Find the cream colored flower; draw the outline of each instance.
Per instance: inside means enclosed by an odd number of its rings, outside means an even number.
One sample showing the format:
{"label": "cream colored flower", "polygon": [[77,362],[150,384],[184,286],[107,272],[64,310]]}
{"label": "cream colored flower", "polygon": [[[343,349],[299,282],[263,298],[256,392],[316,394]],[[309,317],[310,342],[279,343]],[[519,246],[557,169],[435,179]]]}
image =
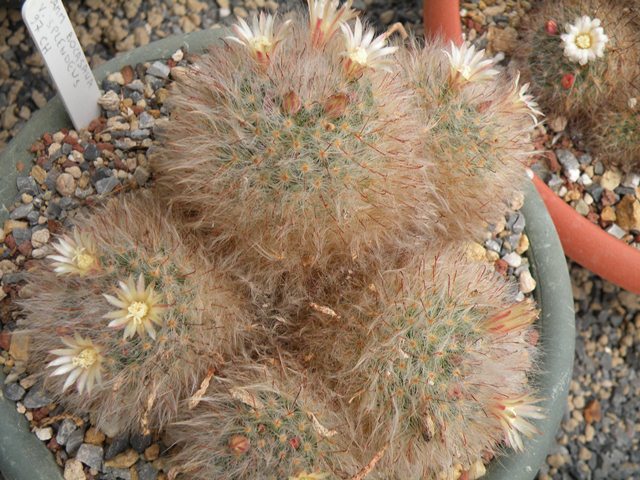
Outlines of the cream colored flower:
{"label": "cream colored flower", "polygon": [[134,336],[136,332],[142,338],[146,333],[155,340],[155,330],[152,324],[162,325],[161,313],[165,307],[159,304],[162,300],[161,295],[155,292],[151,285],[145,288],[145,280],[141,273],[136,283],[131,276],[126,282],[119,281],[118,298],[104,294],[107,301],[119,309],[104,316],[105,318],[112,319],[108,326],[115,328],[120,328],[124,326],[124,339]]}
{"label": "cream colored flower", "polygon": [[546,417],[542,412],[542,408],[536,405],[539,401],[526,395],[522,395],[517,397],[496,400],[491,411],[498,418],[510,445],[515,451],[524,451],[524,446],[520,434],[523,434],[529,438],[539,433],[538,429],[526,419],[542,419]]}
{"label": "cream colored flower", "polygon": [[270,14],[266,14],[262,11],[259,16],[254,15],[252,21],[252,27],[250,27],[244,19],[238,17],[238,23],[232,26],[231,29],[237,36],[227,36],[226,39],[240,44],[248,48],[256,60],[261,63],[268,63],[270,56],[278,45],[284,38],[286,30],[292,21],[290,19],[281,24],[278,31],[274,33],[274,17]]}
{"label": "cream colored flower", "polygon": [[513,332],[517,332],[527,328],[537,319],[537,311],[533,308],[532,301],[527,299],[514,305],[503,311],[484,321],[483,326],[486,331],[498,334],[505,334]]}
{"label": "cream colored flower", "polygon": [[451,83],[478,82],[490,80],[496,76],[499,72],[492,68],[495,64],[495,60],[485,58],[484,49],[476,52],[475,46],[465,43],[459,48],[451,41],[451,52],[443,51],[449,59],[451,67]]}
{"label": "cream colored flower", "polygon": [[343,24],[341,28],[345,37],[346,45],[346,51],[341,54],[345,57],[345,68],[349,77],[356,76],[367,68],[391,71],[390,65],[392,60],[385,57],[396,52],[399,48],[386,46],[387,34],[380,35],[374,39],[374,29],[369,29],[363,36],[363,27],[359,18],[357,18],[353,32],[348,24]]}
{"label": "cream colored flower", "polygon": [[567,33],[561,35],[564,48],[564,54],[570,61],[577,62],[581,65],[585,65],[590,61],[603,56],[605,47],[609,39],[601,26],[601,21],[598,19],[592,19],[586,15],[580,18],[577,18],[574,24],[568,24],[565,26]]}
{"label": "cream colored flower", "polygon": [[526,110],[533,120],[534,124],[538,124],[538,116],[544,116],[544,114],[540,111],[537,103],[534,99],[533,95],[527,93],[530,85],[529,83],[519,86],[520,74],[518,71],[509,97],[516,107],[521,107]]}
{"label": "cream colored flower", "polygon": [[52,245],[59,254],[53,255],[49,255],[48,258],[54,261],[52,265],[56,274],[74,274],[82,276],[87,274],[91,271],[99,268],[97,251],[95,245],[89,236],[75,229],[73,233],[73,238],[66,235],[59,239],[57,243]]}
{"label": "cream colored flower", "polygon": [[93,343],[90,339],[85,339],[76,333],[74,338],[62,337],[61,340],[69,348],[58,349],[52,350],[50,353],[59,357],[47,364],[47,367],[58,367],[50,375],[55,376],[68,374],[63,387],[64,392],[75,382],[79,393],[82,394],[85,389],[90,393],[95,383],[100,384],[102,380],[101,373],[101,367],[103,358],[101,348]]}
{"label": "cream colored flower", "polygon": [[290,475],[289,480],[321,480],[327,478],[329,475],[326,473],[307,473],[306,471],[302,471],[302,472],[295,476],[291,476]]}
{"label": "cream colored flower", "polygon": [[353,0],[347,0],[341,7],[338,0],[307,0],[308,2],[310,28],[312,37],[312,44],[317,47],[324,45],[332,38],[336,31],[349,20],[357,17],[357,12],[351,8]]}

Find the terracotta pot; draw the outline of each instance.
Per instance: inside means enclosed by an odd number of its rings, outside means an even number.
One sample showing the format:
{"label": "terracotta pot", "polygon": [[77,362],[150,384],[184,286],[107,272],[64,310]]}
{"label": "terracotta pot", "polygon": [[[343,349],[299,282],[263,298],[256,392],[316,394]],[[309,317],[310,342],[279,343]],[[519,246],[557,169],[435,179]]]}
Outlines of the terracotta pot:
{"label": "terracotta pot", "polygon": [[544,202],[554,223],[566,255],[584,267],[605,279],[633,293],[640,294],[640,251],[602,230],[598,225],[594,224],[578,213],[554,192],[538,177],[534,175],[533,182]]}
{"label": "terracotta pot", "polygon": [[453,41],[458,45],[462,43],[462,36],[460,18],[459,12],[460,8],[460,4],[459,0],[423,0],[423,16],[425,35],[432,38],[441,37],[448,41]]}

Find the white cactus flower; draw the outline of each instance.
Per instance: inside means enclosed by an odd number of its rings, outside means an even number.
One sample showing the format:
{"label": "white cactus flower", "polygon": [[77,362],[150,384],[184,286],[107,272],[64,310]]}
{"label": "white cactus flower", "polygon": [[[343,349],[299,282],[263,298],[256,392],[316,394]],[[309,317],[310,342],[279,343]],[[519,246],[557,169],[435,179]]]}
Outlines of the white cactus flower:
{"label": "white cactus flower", "polygon": [[452,83],[476,82],[491,80],[499,73],[498,70],[492,68],[495,64],[495,60],[485,58],[485,50],[476,51],[474,46],[466,42],[462,44],[459,48],[451,41],[451,52],[443,51],[449,59],[451,67],[451,79]]}
{"label": "white cactus flower", "polygon": [[284,35],[292,20],[286,20],[274,34],[274,17],[270,14],[266,14],[262,11],[259,16],[254,14],[251,28],[244,19],[238,17],[238,23],[230,27],[237,36],[227,36],[226,39],[237,43],[246,47],[257,61],[261,63],[268,63],[270,56],[278,45],[284,39]]}
{"label": "white cactus flower", "polygon": [[517,451],[524,451],[524,446],[520,434],[530,437],[538,433],[538,429],[526,419],[541,419],[546,418],[541,407],[534,405],[540,401],[521,394],[521,396],[497,400],[491,409],[491,413],[498,418],[503,429],[510,446]]}
{"label": "white cactus flower", "polygon": [[318,47],[323,45],[331,39],[337,30],[348,21],[353,18],[357,17],[357,12],[351,8],[352,0],[348,0],[340,6],[339,0],[308,0],[309,19],[312,42],[314,46]]}
{"label": "white cactus flower", "polygon": [[137,334],[142,338],[146,333],[155,340],[155,330],[153,324],[162,325],[161,313],[165,307],[160,304],[162,300],[160,295],[151,286],[145,287],[144,276],[140,274],[136,283],[131,276],[127,282],[119,282],[118,298],[103,293],[107,301],[119,309],[104,316],[105,318],[112,319],[108,326],[115,328],[124,328],[124,340]]}
{"label": "white cactus flower", "polygon": [[78,391],[81,395],[85,389],[90,393],[95,384],[100,384],[102,380],[101,373],[102,355],[101,348],[93,343],[90,339],[86,339],[77,334],[73,339],[65,337],[61,338],[62,342],[69,348],[58,349],[52,350],[50,353],[59,357],[47,364],[47,367],[57,367],[50,375],[52,376],[67,375],[63,388],[63,393],[76,381]]}
{"label": "white cactus flower", "polygon": [[382,34],[374,39],[374,29],[369,29],[363,36],[363,26],[359,18],[357,18],[353,32],[349,25],[345,24],[341,26],[346,42],[346,51],[341,54],[345,57],[345,66],[348,76],[355,76],[367,68],[391,71],[390,65],[392,60],[387,56],[396,52],[399,48],[386,46],[387,34]]}
{"label": "white cactus flower", "polygon": [[47,258],[54,261],[52,265],[56,273],[60,275],[69,274],[73,274],[81,276],[85,276],[91,271],[98,268],[98,257],[96,248],[94,243],[88,235],[82,233],[77,229],[75,229],[72,237],[65,235],[58,240],[53,246],[57,254],[48,256]]}
{"label": "white cactus flower", "polygon": [[567,33],[561,35],[564,48],[564,54],[570,61],[585,65],[590,61],[603,56],[606,44],[610,40],[604,32],[599,19],[592,19],[586,15],[580,18],[577,18],[574,24],[568,24],[565,26]]}

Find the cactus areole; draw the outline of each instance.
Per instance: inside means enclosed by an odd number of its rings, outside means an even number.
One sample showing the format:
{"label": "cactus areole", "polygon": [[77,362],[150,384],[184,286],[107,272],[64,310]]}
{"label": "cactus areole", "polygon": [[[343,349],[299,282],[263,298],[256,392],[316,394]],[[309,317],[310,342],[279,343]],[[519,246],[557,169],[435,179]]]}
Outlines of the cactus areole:
{"label": "cactus areole", "polygon": [[[543,355],[539,358],[542,375],[535,382],[540,386],[539,395],[545,399],[540,405],[549,415],[536,423],[542,434],[534,439],[525,439],[522,453],[512,452],[489,465],[486,479],[532,480],[554,441],[555,434],[561,419],[572,369],[574,330],[573,304],[568,274],[560,245],[550,220],[534,190],[529,187],[523,212],[527,219],[527,233],[531,241],[530,262],[538,284],[537,301],[542,313],[538,322]],[[29,432],[24,418],[15,411],[15,406],[3,398],[0,402],[0,469],[5,477],[20,480],[39,478],[58,480],[62,478],[59,469],[42,444]],[[68,125],[60,99],[54,99],[28,123],[0,157],[0,202],[8,206],[16,196],[16,167],[18,163],[28,164],[31,160],[28,147],[43,134]],[[168,57],[179,48],[187,46],[190,52],[201,52],[222,37],[218,31],[201,31],[193,34],[168,38],[133,51],[103,65],[95,71],[96,79],[101,80],[124,66]],[[253,445],[241,435],[229,439],[232,451],[240,455]],[[287,97],[285,108],[292,110],[299,108],[296,99]],[[293,436],[289,441],[290,447],[296,449],[302,439]],[[142,310],[136,306],[131,311],[132,318],[142,318]],[[434,5],[457,4],[449,1],[434,1]],[[0,212],[0,220],[4,220],[6,212]],[[336,109],[340,102],[336,99]]]}

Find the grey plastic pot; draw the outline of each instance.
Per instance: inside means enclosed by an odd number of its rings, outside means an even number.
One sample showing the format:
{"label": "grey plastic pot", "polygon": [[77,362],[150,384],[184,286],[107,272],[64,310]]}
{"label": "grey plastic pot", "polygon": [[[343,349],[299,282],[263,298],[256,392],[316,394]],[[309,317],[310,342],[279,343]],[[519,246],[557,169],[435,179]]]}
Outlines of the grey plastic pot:
{"label": "grey plastic pot", "polygon": [[[536,298],[542,312],[539,321],[540,341],[543,351],[540,364],[543,373],[537,378],[547,418],[536,423],[542,435],[525,442],[525,453],[519,454],[511,453],[501,457],[490,465],[486,480],[532,480],[554,443],[554,438],[564,412],[573,363],[575,324],[572,293],[565,258],[553,224],[539,196],[531,185],[527,185],[523,212],[526,218],[526,231],[531,245],[528,253],[533,275],[537,281]],[[16,411],[13,403],[3,398],[0,402],[0,469],[7,480],[58,480],[62,478],[58,468],[43,444],[28,432],[26,419]],[[7,218],[7,208],[17,197],[16,181],[17,173],[16,166],[19,162],[28,167],[31,163],[31,155],[28,151],[32,143],[47,132],[53,132],[70,125],[60,100],[57,96],[44,108],[36,113],[0,157],[0,222]],[[180,47],[187,47],[190,52],[200,52],[223,36],[223,30],[208,30],[161,40],[118,57],[97,68],[94,72],[98,81],[127,65],[167,58]]]}

